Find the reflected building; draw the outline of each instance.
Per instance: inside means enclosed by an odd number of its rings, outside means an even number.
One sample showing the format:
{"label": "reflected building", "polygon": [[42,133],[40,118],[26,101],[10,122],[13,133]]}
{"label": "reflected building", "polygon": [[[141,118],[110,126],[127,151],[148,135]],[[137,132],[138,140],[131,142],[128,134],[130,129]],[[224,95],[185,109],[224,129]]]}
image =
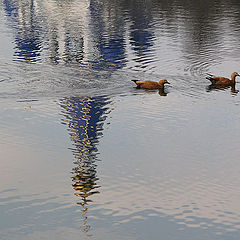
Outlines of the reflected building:
{"label": "reflected building", "polygon": [[65,63],[86,65],[98,70],[114,70],[123,68],[127,62],[127,47],[129,37],[129,45],[137,56],[135,60],[139,66],[144,67],[147,65],[146,56],[151,57],[152,48],[154,39],[152,12],[151,4],[139,0],[137,4],[131,2],[124,2],[104,0],[88,0],[80,1],[74,0],[70,1],[60,0],[45,0],[41,1],[37,0],[4,0],[5,11],[7,16],[15,33],[16,52],[14,58],[19,61],[36,62]]}
{"label": "reflected building", "polygon": [[14,59],[19,61],[36,62],[41,62],[48,61],[52,63],[75,63],[90,66],[96,69],[118,69],[123,67],[126,61],[125,50],[125,26],[122,12],[117,1],[113,3],[110,1],[89,0],[79,1],[75,0],[69,1],[61,0],[57,1],[53,0],[45,0],[41,1],[37,0],[4,0],[5,11],[11,27],[14,31],[16,48]]}
{"label": "reflected building", "polygon": [[[89,23],[90,35],[89,33],[90,38],[88,52],[89,50],[89,62],[97,69],[119,69],[124,67],[126,62],[125,49],[126,44],[125,39],[125,22],[123,18],[123,11],[121,8],[121,4],[119,1],[97,0],[90,0],[89,13]],[[96,59],[95,57],[97,52],[98,58]]]}
{"label": "reflected building", "polygon": [[108,109],[107,104],[109,103],[109,99],[104,97],[72,97],[63,99],[60,102],[61,106],[63,109],[62,113],[64,116],[62,123],[68,125],[68,131],[72,141],[73,145],[72,151],[75,159],[74,163],[74,167],[72,170],[73,177],[72,178],[73,183],[72,185],[76,195],[79,199],[78,203],[81,207],[83,224],[82,225],[82,230],[88,233],[89,227],[87,223],[87,216],[88,204],[92,201],[90,196],[99,193],[99,189],[97,173],[97,163],[96,165],[98,151],[97,146],[100,136],[102,135],[103,125]]}
{"label": "reflected building", "polygon": [[[33,62],[73,63],[89,66],[95,69],[117,70],[124,67],[127,62],[128,47],[134,51],[134,60],[138,68],[146,68],[156,55],[154,45],[158,36],[157,43],[160,47],[163,40],[166,46],[170,44],[175,45],[180,44],[180,56],[190,65],[197,65],[198,59],[194,58],[196,54],[200,56],[200,62],[205,62],[205,53],[209,51],[209,47],[216,44],[220,47],[227,42],[222,36],[225,29],[230,29],[235,38],[229,45],[229,54],[236,49],[239,49],[238,38],[239,32],[236,27],[240,20],[237,14],[232,14],[231,21],[227,22],[221,17],[226,5],[224,1],[204,1],[204,5],[198,1],[169,0],[158,1],[154,0],[120,1],[100,0],[73,0],[69,1],[63,0],[3,0],[3,4],[9,24],[14,29],[16,48],[14,59],[22,61]],[[217,49],[213,49],[207,56],[213,62],[219,55]],[[239,2],[231,0],[229,12],[239,9]],[[220,14],[215,15],[216,11]]]}
{"label": "reflected building", "polygon": [[62,0],[58,1],[50,0],[52,1],[45,0],[41,1],[36,1],[37,5],[36,14],[41,14],[44,20],[43,24],[46,29],[45,44],[45,49],[43,57],[46,57],[46,61],[49,61],[54,64],[61,63],[75,63],[80,64],[84,62],[84,54],[86,50],[86,46],[88,41],[86,25],[88,21],[88,11],[89,3],[87,0],[81,1],[74,0],[72,1],[66,1]]}
{"label": "reflected building", "polygon": [[124,7],[129,8],[129,17],[131,22],[129,31],[131,48],[133,49],[136,55],[135,61],[137,62],[137,67],[144,69],[148,66],[148,62],[152,57],[152,48],[154,44],[154,37],[155,39],[153,28],[152,5],[152,1],[139,0],[135,2],[131,1]]}
{"label": "reflected building", "polygon": [[[79,62],[83,59],[83,38],[84,34],[82,28],[82,23],[81,19],[85,20],[86,11],[83,10],[88,8],[87,1],[83,1],[77,5],[77,1],[49,1],[27,0],[29,1],[21,0],[5,0],[4,2],[7,15],[11,26],[14,30],[16,49],[14,59],[19,61],[36,62],[50,61],[51,63],[66,62],[72,61]],[[81,11],[73,11],[73,9],[81,9]]]}
{"label": "reflected building", "polygon": [[15,35],[15,40],[16,46],[14,58],[22,61],[31,62],[35,62],[40,61],[40,57],[42,46],[42,42],[41,38],[43,34],[42,30],[38,23],[39,23],[39,18],[38,20],[35,13],[34,0],[23,1],[5,0],[4,2],[6,15],[8,16],[10,26],[14,29]]}

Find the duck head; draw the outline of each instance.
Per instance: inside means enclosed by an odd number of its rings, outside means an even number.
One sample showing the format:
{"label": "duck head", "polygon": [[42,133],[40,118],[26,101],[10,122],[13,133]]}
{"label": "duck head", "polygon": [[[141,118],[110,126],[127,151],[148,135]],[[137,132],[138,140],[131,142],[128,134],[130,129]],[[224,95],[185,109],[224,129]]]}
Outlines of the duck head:
{"label": "duck head", "polygon": [[233,72],[231,75],[231,78],[232,80],[235,79],[236,76],[240,76],[237,72]]}
{"label": "duck head", "polygon": [[169,84],[171,84],[165,79],[160,79],[159,82],[160,85]]}

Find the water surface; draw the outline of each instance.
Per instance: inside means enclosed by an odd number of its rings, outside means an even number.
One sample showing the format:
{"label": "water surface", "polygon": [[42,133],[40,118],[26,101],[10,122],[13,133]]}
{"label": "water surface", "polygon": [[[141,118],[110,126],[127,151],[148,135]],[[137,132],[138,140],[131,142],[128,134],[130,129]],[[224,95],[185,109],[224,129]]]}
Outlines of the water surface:
{"label": "water surface", "polygon": [[[0,96],[1,155],[0,168],[0,229],[1,239],[123,239],[214,240],[238,240],[240,236],[239,182],[240,152],[238,144],[240,138],[238,82],[235,88],[215,89],[209,87],[209,82],[205,79],[206,73],[228,76],[234,71],[240,71],[239,30],[239,17],[240,3],[234,0],[224,1],[110,1],[106,0],[72,1],[5,0],[0,2],[0,83],[1,87]],[[166,77],[171,84],[163,91],[149,91],[136,89],[131,79],[156,80]]]}

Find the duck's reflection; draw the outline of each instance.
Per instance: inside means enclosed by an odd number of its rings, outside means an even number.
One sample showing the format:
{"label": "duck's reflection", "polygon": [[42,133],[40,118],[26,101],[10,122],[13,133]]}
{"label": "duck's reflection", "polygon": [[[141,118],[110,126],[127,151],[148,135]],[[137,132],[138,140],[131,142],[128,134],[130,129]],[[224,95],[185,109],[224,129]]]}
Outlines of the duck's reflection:
{"label": "duck's reflection", "polygon": [[88,198],[95,194],[99,193],[99,187],[96,167],[97,155],[97,146],[98,140],[101,135],[103,123],[108,109],[106,105],[109,103],[109,98],[103,97],[72,97],[63,99],[60,101],[61,105],[64,110],[62,112],[65,117],[62,121],[63,123],[68,125],[68,130],[74,147],[71,149],[75,159],[75,166],[72,170],[73,175],[72,179],[73,183],[72,185],[76,195],[79,199],[78,203],[81,207],[83,224],[82,225],[82,230],[88,233],[89,227],[87,223],[87,216],[88,204],[92,201]]}
{"label": "duck's reflection", "polygon": [[207,89],[206,87],[207,92],[214,91],[227,91],[225,90],[230,89],[232,95],[237,95],[239,91],[239,90],[236,89],[235,85],[229,86],[220,86],[214,85],[210,84],[212,85],[207,86]]}
{"label": "duck's reflection", "polygon": [[168,92],[164,89],[159,89],[158,93],[159,93],[160,96],[167,96]]}
{"label": "duck's reflection", "polygon": [[[145,92],[143,93],[150,94],[154,94],[158,93],[160,97],[161,96],[167,96],[169,92],[165,89],[151,90],[141,89]],[[136,89],[138,90],[137,87]]]}

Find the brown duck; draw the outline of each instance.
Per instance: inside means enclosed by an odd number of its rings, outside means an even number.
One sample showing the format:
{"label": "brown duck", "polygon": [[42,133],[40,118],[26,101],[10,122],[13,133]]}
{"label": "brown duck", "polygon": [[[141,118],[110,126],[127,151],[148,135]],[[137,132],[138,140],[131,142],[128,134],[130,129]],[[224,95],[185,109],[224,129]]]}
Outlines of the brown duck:
{"label": "brown duck", "polygon": [[151,81],[145,81],[131,80],[134,81],[136,83],[137,87],[137,88],[148,89],[164,89],[164,84],[171,84],[165,79],[160,79],[159,82]]}
{"label": "brown duck", "polygon": [[240,76],[237,72],[233,72],[231,75],[231,80],[227,78],[223,77],[217,77],[213,75],[209,74],[208,74],[209,76],[205,78],[211,81],[212,85],[224,86],[228,86],[235,85],[236,81],[235,80],[237,76]]}

